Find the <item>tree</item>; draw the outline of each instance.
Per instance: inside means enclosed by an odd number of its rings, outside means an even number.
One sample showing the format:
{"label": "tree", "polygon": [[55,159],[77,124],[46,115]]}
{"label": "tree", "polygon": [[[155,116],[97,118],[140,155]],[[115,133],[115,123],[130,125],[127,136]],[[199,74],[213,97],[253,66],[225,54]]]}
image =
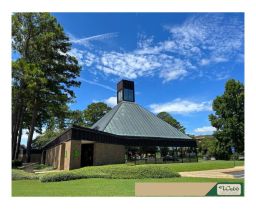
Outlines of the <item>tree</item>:
{"label": "tree", "polygon": [[[32,147],[38,149],[42,148],[44,145],[50,141],[55,138],[66,128],[72,126],[70,125],[75,125],[87,127],[91,126],[92,122],[92,121],[96,120],[95,118],[99,119],[105,115],[112,108],[108,107],[105,103],[99,102],[101,103],[93,103],[88,106],[87,109],[83,110],[74,110],[66,109],[68,108],[64,105],[59,108],[62,108],[66,110],[64,111],[63,109],[60,113],[64,114],[55,116],[53,114],[47,121],[46,129],[45,132],[40,135],[35,139],[32,142]],[[86,117],[85,115],[86,112]],[[93,118],[94,120],[91,119]]]}
{"label": "tree", "polygon": [[216,157],[217,155],[217,142],[218,142],[216,138],[212,137],[205,137],[199,140],[197,140],[198,150],[199,154],[203,156],[212,157]]}
{"label": "tree", "polygon": [[[174,118],[168,113],[166,112],[161,112],[157,114],[157,118],[158,117],[169,124],[177,129],[183,133],[185,133],[185,127],[184,127]],[[166,156],[169,152],[170,151],[168,147],[160,147],[160,150],[161,156]]]}
{"label": "tree", "polygon": [[225,88],[224,94],[220,96],[217,96],[213,102],[213,110],[216,113],[209,115],[209,119],[211,122],[212,126],[216,128],[216,130],[214,133],[215,138],[218,140],[217,146],[217,150],[219,158],[226,159],[230,158],[231,152],[231,148],[233,145],[238,153],[244,152],[244,85],[240,82],[233,79],[227,81]]}
{"label": "tree", "polygon": [[67,122],[71,125],[76,125],[81,126],[88,127],[87,122],[84,115],[84,111],[79,110],[75,110],[73,111],[69,111],[68,117],[68,121],[70,122]]}
{"label": "tree", "polygon": [[185,127],[184,127],[174,118],[168,113],[166,112],[161,112],[157,114],[157,117],[161,118],[163,120],[177,129],[183,133],[185,133]]}
{"label": "tree", "polygon": [[32,147],[35,149],[40,149],[49,142],[58,136],[63,130],[46,130],[43,134],[38,136],[34,139],[32,143]]}
{"label": "tree", "polygon": [[99,103],[93,103],[89,105],[88,106],[86,110],[84,110],[84,115],[86,120],[88,124],[89,125],[93,125],[95,123],[104,116],[107,112],[111,110],[111,107],[107,106],[108,105],[102,102],[97,102]]}
{"label": "tree", "polygon": [[75,57],[71,56],[68,52],[71,48],[71,44],[63,29],[54,17],[48,13],[15,13],[12,19],[12,48],[19,56],[18,60],[13,62],[13,90],[15,90],[13,101],[13,126],[12,130],[13,151],[15,146],[21,122],[25,116],[23,113],[26,108],[27,119],[26,125],[29,129],[27,148],[27,161],[30,162],[30,152],[34,131],[41,129],[43,124],[53,115],[60,112],[61,108],[64,104],[72,102],[75,96],[71,87],[77,87],[81,84],[76,79],[80,73],[80,67]]}

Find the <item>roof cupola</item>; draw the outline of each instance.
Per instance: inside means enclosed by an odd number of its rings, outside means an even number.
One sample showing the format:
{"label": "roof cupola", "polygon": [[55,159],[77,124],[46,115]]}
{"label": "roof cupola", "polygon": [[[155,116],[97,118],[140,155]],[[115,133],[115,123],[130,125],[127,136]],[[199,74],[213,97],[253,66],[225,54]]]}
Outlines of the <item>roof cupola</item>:
{"label": "roof cupola", "polygon": [[134,82],[132,81],[125,80],[121,80],[117,85],[117,103],[119,103],[123,101],[135,102],[135,97],[134,86]]}

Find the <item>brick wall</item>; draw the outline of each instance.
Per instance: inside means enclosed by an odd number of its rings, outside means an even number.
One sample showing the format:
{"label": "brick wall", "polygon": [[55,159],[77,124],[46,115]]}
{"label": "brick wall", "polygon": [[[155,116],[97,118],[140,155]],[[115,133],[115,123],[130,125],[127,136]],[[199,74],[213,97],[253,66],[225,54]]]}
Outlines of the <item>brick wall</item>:
{"label": "brick wall", "polygon": [[124,163],[125,161],[125,147],[122,145],[118,145],[99,143],[95,143],[94,146],[94,152],[93,161],[93,165],[115,164]]}
{"label": "brick wall", "polygon": [[55,168],[58,168],[59,160],[59,156],[60,146],[62,145],[58,145],[58,146],[53,147],[47,150],[46,149],[46,153],[45,164],[52,166]]}
{"label": "brick wall", "polygon": [[[70,140],[66,142],[47,150],[46,149],[46,154],[45,163],[54,167],[61,170],[69,170],[79,168],[81,167],[81,141],[75,140]],[[94,143],[93,165],[116,164],[125,162],[125,147],[122,145],[118,145],[99,143]]]}

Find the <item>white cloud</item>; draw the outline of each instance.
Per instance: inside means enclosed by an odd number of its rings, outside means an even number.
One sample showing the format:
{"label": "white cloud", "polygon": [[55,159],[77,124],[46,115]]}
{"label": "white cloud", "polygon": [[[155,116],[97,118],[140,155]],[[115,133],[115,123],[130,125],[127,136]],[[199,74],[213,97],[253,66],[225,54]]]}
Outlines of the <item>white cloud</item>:
{"label": "white cloud", "polygon": [[237,15],[227,16],[220,14],[200,14],[188,19],[181,25],[173,27],[174,26],[167,26],[166,28],[168,29],[176,43],[179,43],[179,53],[184,54],[190,55],[192,48],[197,47],[204,54],[197,53],[197,57],[198,56],[202,58],[217,57],[223,57],[223,56],[231,58],[237,56],[238,52],[243,51],[244,25]]}
{"label": "white cloud", "polygon": [[117,97],[113,96],[106,99],[102,100],[94,100],[91,102],[95,103],[102,102],[106,103],[109,107],[113,107],[117,105]]}
{"label": "white cloud", "polygon": [[149,106],[152,112],[155,113],[164,112],[180,114],[185,114],[195,112],[207,111],[211,111],[212,110],[211,101],[201,102],[195,102],[187,100],[175,99],[175,100],[170,102],[159,104],[152,104]]}
{"label": "white cloud", "polygon": [[78,61],[79,65],[84,66],[90,66],[96,61],[97,57],[96,55],[88,51],[80,50],[76,48],[72,48],[69,52],[69,55],[76,57],[77,61]]}
{"label": "white cloud", "polygon": [[229,61],[227,58],[223,57],[214,57],[207,59],[203,59],[200,61],[200,65],[203,66],[205,66],[211,64],[215,64],[227,62]]}
{"label": "white cloud", "polygon": [[116,97],[112,96],[114,97],[109,97],[109,98],[104,100],[103,102],[107,104],[108,106],[113,107],[116,105],[117,105],[117,97]]}
{"label": "white cloud", "polygon": [[[105,75],[116,75],[114,76],[130,79],[135,79],[139,77],[152,76],[157,76],[165,82],[184,78],[190,75],[191,78],[206,76],[209,78],[219,79],[217,76],[219,73],[208,67],[225,62],[241,60],[241,54],[243,54],[243,42],[244,38],[243,21],[235,14],[226,16],[221,14],[198,14],[189,18],[182,24],[174,26],[165,26],[169,34],[166,40],[155,42],[153,35],[138,34],[137,49],[128,51],[114,50],[109,51],[105,49],[95,48],[91,49],[88,45],[92,44],[93,41],[100,41],[116,37],[117,33],[108,33],[95,36],[78,39],[71,37],[72,42],[76,44],[84,45],[86,49],[73,51],[80,63],[86,66],[93,73],[102,73]],[[227,76],[229,70],[225,71]]]}
{"label": "white cloud", "polygon": [[187,73],[187,69],[193,69],[194,67],[189,61],[185,61],[163,53],[157,54],[142,53],[141,51],[135,51],[130,53],[110,52],[105,52],[95,66],[96,68],[107,75],[110,74],[129,79],[135,79],[139,77],[152,76],[156,74],[166,82],[171,80],[178,79],[184,77]]}
{"label": "white cloud", "polygon": [[139,33],[138,36],[138,40],[137,44],[138,48],[143,48],[141,49],[149,47],[153,44],[154,37],[152,36],[150,36],[150,37],[145,34],[143,34]]}
{"label": "white cloud", "polygon": [[200,61],[200,65],[204,66],[209,64],[210,62],[210,60],[208,59],[203,59]]}
{"label": "white cloud", "polygon": [[183,69],[179,69],[175,70],[172,70],[162,71],[160,75],[161,78],[165,78],[164,79],[165,82],[178,79],[178,78],[183,77],[187,74],[187,71]]}
{"label": "white cloud", "polygon": [[216,132],[216,128],[215,128],[211,126],[205,126],[198,128],[194,129],[195,134],[196,133],[205,134],[210,134],[214,132],[215,130]]}

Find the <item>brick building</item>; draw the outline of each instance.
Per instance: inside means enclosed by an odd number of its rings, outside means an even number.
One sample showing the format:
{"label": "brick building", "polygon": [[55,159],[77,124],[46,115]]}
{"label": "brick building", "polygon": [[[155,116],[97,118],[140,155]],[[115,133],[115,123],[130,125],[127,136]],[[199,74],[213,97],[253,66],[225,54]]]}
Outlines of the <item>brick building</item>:
{"label": "brick building", "polygon": [[[117,85],[117,105],[90,128],[86,128],[78,126],[73,126],[65,131],[59,136],[44,146],[42,150],[42,156],[41,161],[46,164],[51,165],[62,170],[68,170],[78,168],[85,166],[110,164],[125,163],[127,147],[135,146],[140,147],[146,146],[190,148],[189,149],[196,153],[196,142],[192,139],[167,123],[160,119],[152,113],[135,103],[135,99],[134,82],[125,80],[121,80]],[[182,150],[180,155],[183,155]]]}

